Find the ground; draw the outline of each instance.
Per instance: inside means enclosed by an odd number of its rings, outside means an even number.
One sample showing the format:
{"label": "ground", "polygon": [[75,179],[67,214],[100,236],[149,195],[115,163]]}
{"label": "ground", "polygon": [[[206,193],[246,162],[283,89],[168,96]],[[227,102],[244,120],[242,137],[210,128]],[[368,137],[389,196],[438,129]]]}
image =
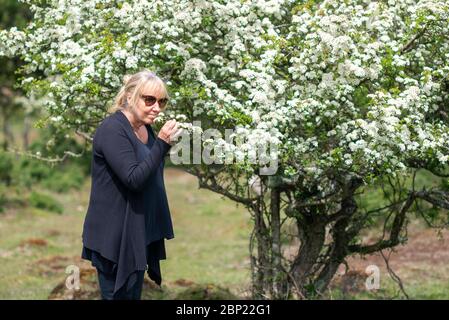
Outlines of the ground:
{"label": "ground", "polygon": [[[207,190],[198,189],[198,184],[195,177],[168,167],[165,172],[166,187],[175,231],[175,238],[166,242],[167,259],[161,262],[163,282],[161,289],[147,278],[143,294],[143,299],[185,299],[248,298],[250,285],[248,243],[252,225],[249,213],[241,206]],[[64,211],[61,215],[26,206],[26,200],[32,190],[9,190],[8,198],[13,200],[0,216],[0,299],[99,299],[94,270],[87,261],[80,260],[82,226],[89,198],[90,182],[88,178],[83,188],[64,194],[59,194],[38,188],[39,192],[49,194],[62,203]],[[426,229],[419,223],[412,223],[407,244],[398,248],[396,253],[391,255],[390,265],[401,278],[410,297],[417,299],[426,298],[449,299],[449,266],[448,231],[442,232],[440,239],[433,230]],[[394,283],[390,280],[381,256],[375,255],[364,258],[355,257],[348,260],[349,270],[344,276],[338,274],[326,298],[335,299],[345,298],[378,299],[401,298]],[[373,264],[378,265],[381,272],[380,290],[367,292],[364,285],[366,279],[365,268]],[[72,291],[65,289],[66,268],[72,265],[81,269],[81,291]],[[340,272],[344,271],[343,265]]]}
{"label": "ground", "polygon": [[[389,250],[384,250],[384,256],[389,257],[388,263],[393,272],[400,278],[408,295],[415,299],[449,299],[449,231],[429,229],[417,222],[410,224],[410,230],[408,234],[409,239],[405,245],[398,246],[389,256]],[[393,292],[397,292],[398,297],[404,297],[398,291],[398,286],[393,283],[390,276],[384,258],[379,253],[363,257],[355,256],[348,259],[349,273],[342,264],[334,282],[342,287],[344,296],[361,294],[360,298],[382,298],[396,296]],[[372,265],[378,266],[380,271],[380,289],[368,293],[365,287],[365,282],[367,278],[366,269]]]}

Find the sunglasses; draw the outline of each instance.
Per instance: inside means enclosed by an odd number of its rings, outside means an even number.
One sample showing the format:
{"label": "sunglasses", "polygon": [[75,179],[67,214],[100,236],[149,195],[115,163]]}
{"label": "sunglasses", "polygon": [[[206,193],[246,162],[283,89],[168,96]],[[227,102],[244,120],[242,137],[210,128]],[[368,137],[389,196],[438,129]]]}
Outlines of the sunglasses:
{"label": "sunglasses", "polygon": [[157,101],[159,105],[160,108],[164,108],[166,105],[168,101],[168,99],[167,98],[163,98],[158,100],[157,99],[156,97],[149,95],[141,95],[144,101],[146,106],[151,106],[155,104],[156,102]]}

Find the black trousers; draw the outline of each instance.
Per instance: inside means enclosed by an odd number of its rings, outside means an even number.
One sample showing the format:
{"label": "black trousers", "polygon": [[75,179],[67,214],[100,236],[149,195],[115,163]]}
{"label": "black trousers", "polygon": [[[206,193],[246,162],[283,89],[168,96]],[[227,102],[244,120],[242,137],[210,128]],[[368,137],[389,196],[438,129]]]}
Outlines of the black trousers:
{"label": "black trousers", "polygon": [[[144,277],[145,271],[136,270],[128,279],[126,283],[117,291],[115,295],[113,294],[115,283],[116,278],[116,274],[105,273],[101,271],[97,267],[97,272],[101,295],[102,300],[140,300],[141,296]],[[135,281],[131,287],[128,282],[131,280]]]}

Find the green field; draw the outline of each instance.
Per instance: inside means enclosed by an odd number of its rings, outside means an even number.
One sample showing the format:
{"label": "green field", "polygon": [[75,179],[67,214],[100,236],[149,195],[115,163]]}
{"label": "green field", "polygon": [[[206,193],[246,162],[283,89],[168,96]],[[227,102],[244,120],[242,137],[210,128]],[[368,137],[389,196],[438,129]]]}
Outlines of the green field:
{"label": "green field", "polygon": [[[204,285],[211,284],[228,288],[236,295],[245,296],[249,287],[248,239],[251,228],[249,213],[241,206],[237,207],[234,203],[208,191],[198,189],[195,178],[174,169],[167,169],[165,173],[167,192],[174,226],[175,238],[166,242],[167,260],[161,261],[163,284],[162,288],[167,288],[173,283],[191,282]],[[52,193],[43,189],[38,192],[50,194],[62,203],[65,211],[61,214],[53,213],[27,206],[8,207],[0,216],[0,299],[47,299],[52,289],[66,278],[65,269],[68,265],[79,265],[85,267],[90,265],[79,260],[82,245],[81,241],[82,225],[87,207],[91,181],[87,179],[82,189],[64,194]],[[18,193],[8,190],[8,199],[26,198],[28,194]]]}
{"label": "green field", "polygon": [[[174,225],[175,238],[166,242],[167,260],[161,261],[163,281],[162,290],[157,288],[148,280],[144,288],[143,299],[168,299],[183,298],[192,299],[233,297],[248,298],[250,289],[250,267],[248,255],[249,236],[252,229],[252,222],[247,211],[233,202],[207,190],[199,189],[196,178],[173,168],[167,168],[165,172],[166,187]],[[0,216],[0,299],[27,299],[72,298],[61,290],[68,275],[65,271],[67,266],[74,265],[81,268],[81,293],[74,299],[99,299],[94,271],[89,262],[80,259],[82,225],[89,200],[90,178],[87,178],[80,189],[62,193],[52,192],[40,186],[31,188],[13,187],[6,189],[7,204]],[[404,282],[405,288],[411,299],[449,299],[449,260],[448,231],[442,231],[439,237],[435,231],[426,229],[420,221],[414,218],[410,223],[409,241],[407,245],[399,247],[391,260],[391,266]],[[357,257],[348,260],[353,275],[337,275],[333,284],[324,297],[328,299],[388,299],[403,298],[394,282],[390,278],[382,260],[377,254],[364,259]],[[42,195],[49,195],[62,205],[64,211],[60,214],[32,206],[30,200],[35,191]],[[381,271],[381,289],[369,292],[364,287],[366,276],[363,272],[371,264],[378,265]],[[372,192],[367,200],[372,203],[381,201],[381,194]],[[376,229],[362,235],[368,240],[375,236]],[[56,287],[56,293],[51,294]]]}

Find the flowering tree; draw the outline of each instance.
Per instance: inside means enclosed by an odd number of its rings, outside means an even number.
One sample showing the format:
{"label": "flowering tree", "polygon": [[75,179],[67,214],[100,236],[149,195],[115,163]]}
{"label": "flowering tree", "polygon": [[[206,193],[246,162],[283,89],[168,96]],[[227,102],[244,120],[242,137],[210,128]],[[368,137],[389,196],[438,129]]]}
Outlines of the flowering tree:
{"label": "flowering tree", "polygon": [[[0,55],[21,56],[27,63],[22,69],[21,85],[31,92],[45,97],[48,116],[40,124],[51,122],[64,129],[76,131],[88,139],[105,115],[108,107],[121,85],[123,75],[147,68],[162,76],[168,83],[171,96],[170,114],[187,123],[199,120],[203,129],[239,128],[249,139],[239,146],[223,139],[207,141],[225,150],[224,154],[244,161],[225,164],[217,154],[215,165],[183,165],[184,169],[198,177],[200,186],[221,194],[246,206],[254,219],[254,231],[251,237],[251,255],[254,297],[284,298],[295,292],[301,298],[323,293],[340,265],[352,254],[368,254],[394,247],[406,241],[407,214],[419,211],[431,225],[443,214],[438,208],[449,209],[448,178],[447,168],[449,140],[448,114],[449,6],[444,0],[351,0],[347,1],[253,0],[206,1],[198,0],[141,0],[123,1],[101,0],[27,0],[35,19],[25,30],[11,29],[0,32]],[[250,160],[252,150],[265,145],[276,146],[278,169],[274,175],[261,174],[259,165]],[[383,221],[385,227],[377,242],[364,244],[358,235],[378,221]],[[285,221],[295,224],[297,242],[289,243],[288,257],[285,250]],[[424,186],[414,180],[423,171],[429,171],[440,184]],[[384,202],[371,204],[366,194],[377,188],[384,190]]]}

